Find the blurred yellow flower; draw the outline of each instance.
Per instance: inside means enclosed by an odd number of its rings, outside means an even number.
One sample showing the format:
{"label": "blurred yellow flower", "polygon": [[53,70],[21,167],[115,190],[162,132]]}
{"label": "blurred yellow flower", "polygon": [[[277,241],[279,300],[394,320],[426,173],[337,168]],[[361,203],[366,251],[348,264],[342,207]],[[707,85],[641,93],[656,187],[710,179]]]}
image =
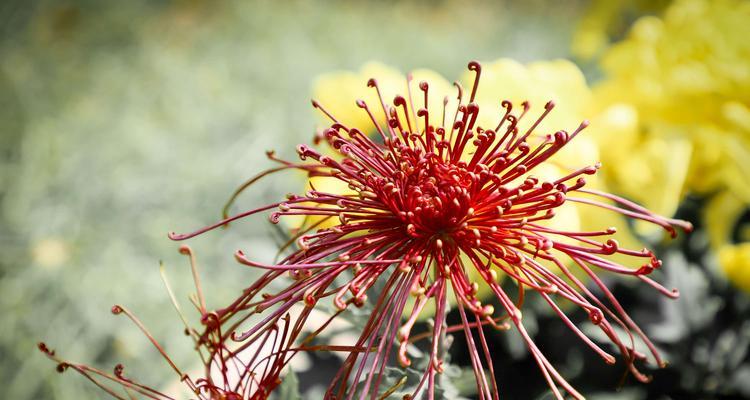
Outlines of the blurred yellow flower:
{"label": "blurred yellow flower", "polygon": [[[375,62],[369,62],[362,66],[358,72],[344,71],[333,72],[321,75],[316,79],[313,85],[313,98],[323,105],[340,121],[348,126],[371,126],[369,116],[359,108],[355,103],[359,98],[372,106],[380,103],[374,90],[363,90],[370,78],[377,77],[379,85],[385,99],[392,99],[396,93],[401,93],[401,88],[405,86],[405,78],[397,69]],[[384,122],[384,116],[380,114],[374,114],[380,124]],[[321,123],[328,123],[324,116],[320,115]]]}
{"label": "blurred yellow flower", "polygon": [[[415,97],[421,94],[417,86],[422,80],[430,83],[430,109],[438,110],[443,108],[442,101],[446,95],[449,100],[448,109],[455,108],[454,96],[455,90],[452,84],[439,74],[431,70],[425,69],[418,69],[411,72],[411,88],[407,87],[407,77],[395,68],[376,62],[367,62],[357,72],[341,71],[324,74],[318,77],[313,84],[313,98],[323,105],[336,118],[347,126],[353,126],[364,127],[373,125],[367,113],[357,106],[356,101],[361,99],[370,106],[377,123],[385,124],[385,117],[382,112],[378,112],[380,101],[375,90],[366,88],[369,79],[376,78],[384,101],[390,104],[396,95],[407,93],[410,88]],[[331,122],[321,115],[321,122],[326,124]]]}
{"label": "blurred yellow flower", "polygon": [[706,227],[711,245],[716,249],[719,263],[727,277],[738,287],[750,292],[750,223],[743,218],[749,211],[747,205],[735,194],[728,192],[723,192],[712,198],[705,210],[704,219],[711,223]]}
{"label": "blurred yellow flower", "polygon": [[[479,113],[478,126],[496,126],[502,115],[499,98],[511,101],[518,106],[526,100],[537,109],[551,100],[556,101],[556,107],[538,128],[538,132],[550,132],[563,126],[572,131],[585,119],[585,112],[589,105],[591,93],[582,73],[575,64],[565,60],[535,62],[524,65],[510,59],[500,59],[482,65],[482,88],[477,92],[475,102],[484,110],[498,109],[495,117],[491,112]],[[406,92],[406,76],[391,67],[375,62],[366,63],[358,72],[343,71],[323,75],[317,79],[313,87],[313,97],[335,117],[350,126],[371,126],[369,116],[355,104],[357,98],[355,94],[368,93],[368,97],[361,99],[370,104],[380,104],[375,91],[363,91],[362,88],[370,78],[376,77],[385,101],[391,102],[395,94]],[[588,130],[556,155],[557,169],[553,164],[545,165],[545,173],[551,176],[562,176],[564,172],[578,167],[582,164],[595,164],[599,159],[597,147]],[[449,111],[455,109],[456,88],[438,73],[425,69],[411,71],[412,93],[421,93],[415,88],[422,80],[430,82],[430,109],[443,109],[442,101],[447,95]],[[569,230],[578,230],[581,226],[576,206],[562,207],[555,222]],[[473,73],[466,72],[459,81],[468,92],[473,81]],[[528,116],[518,127],[525,130],[536,118]],[[374,113],[379,123],[384,123],[384,115]],[[319,179],[312,184],[326,184]]]}
{"label": "blurred yellow flower", "polygon": [[747,205],[739,197],[732,193],[728,192],[723,192],[712,198],[705,209],[704,214],[704,219],[713,222],[706,227],[710,242],[717,247],[724,244],[734,242],[750,242],[750,224],[742,224],[742,218],[744,214],[749,212]]}
{"label": "blurred yellow flower", "polygon": [[735,244],[726,244],[721,246],[718,251],[719,261],[727,277],[738,287],[750,293],[750,242]]}
{"label": "blurred yellow flower", "polygon": [[[611,190],[639,203],[660,215],[673,216],[683,196],[683,191],[692,152],[692,142],[686,138],[677,134],[667,135],[665,126],[662,135],[651,135],[642,129],[638,111],[632,104],[618,103],[609,106],[597,114],[592,125],[597,127],[594,137],[600,150],[600,157],[606,168],[602,169],[601,173]],[[651,227],[644,224],[639,234],[647,235],[654,231]]]}
{"label": "blurred yellow flower", "polygon": [[750,43],[747,39],[750,35],[750,3],[737,0],[706,1],[702,0],[685,0],[676,2],[667,9],[663,19],[644,17],[634,25],[627,39],[611,48],[601,62],[608,78],[595,89],[598,104],[627,103],[635,109],[640,119],[640,134],[648,139],[657,137],[672,140],[676,135],[688,139],[693,145],[686,185],[688,191],[704,195],[717,190],[731,190],[740,194],[745,202],[750,203]]}
{"label": "blurred yellow flower", "polygon": [[[711,217],[706,219],[711,241],[728,276],[747,289],[750,277],[745,277],[749,262],[747,244],[732,242],[726,225],[735,225],[738,215],[750,205],[750,39],[750,2],[737,0],[679,0],[668,6],[662,18],[643,17],[635,23],[626,39],[610,48],[601,61],[606,78],[594,89],[595,105],[601,109],[602,126],[610,126],[600,138],[602,158],[621,167],[606,170],[607,180],[622,194],[633,198],[658,212],[669,214],[675,209],[684,194],[691,193],[706,197],[719,195],[712,203]],[[727,206],[727,195],[732,198],[732,207]],[[616,138],[617,145],[606,146]]]}
{"label": "blurred yellow flower", "polygon": [[[567,129],[570,133],[584,120],[591,116],[587,114],[591,98],[591,92],[581,71],[575,64],[566,60],[540,61],[524,65],[511,59],[500,59],[490,63],[483,63],[482,76],[482,85],[475,98],[481,109],[490,110],[497,109],[497,116],[492,119],[492,113],[485,113],[479,117],[478,124],[484,126],[495,126],[502,115],[499,98],[508,100],[518,105],[527,100],[533,109],[537,109],[551,100],[555,102],[555,108],[537,128],[538,132],[551,133],[558,129]],[[593,164],[599,160],[599,155],[590,131],[597,127],[590,127],[584,135],[580,135],[557,155],[555,161],[566,171],[584,164]],[[519,125],[519,131],[527,128],[537,119],[534,114],[523,119]],[[471,82],[472,76],[468,72],[460,80],[467,85]]]}

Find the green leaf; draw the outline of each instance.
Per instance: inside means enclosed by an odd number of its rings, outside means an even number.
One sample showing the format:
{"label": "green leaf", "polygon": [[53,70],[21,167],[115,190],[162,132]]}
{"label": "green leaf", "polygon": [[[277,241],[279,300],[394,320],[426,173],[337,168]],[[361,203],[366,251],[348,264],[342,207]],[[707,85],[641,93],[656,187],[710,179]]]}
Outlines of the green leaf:
{"label": "green leaf", "polygon": [[301,396],[299,390],[299,382],[297,377],[293,370],[289,369],[289,371],[283,380],[277,391],[277,400],[301,400]]}

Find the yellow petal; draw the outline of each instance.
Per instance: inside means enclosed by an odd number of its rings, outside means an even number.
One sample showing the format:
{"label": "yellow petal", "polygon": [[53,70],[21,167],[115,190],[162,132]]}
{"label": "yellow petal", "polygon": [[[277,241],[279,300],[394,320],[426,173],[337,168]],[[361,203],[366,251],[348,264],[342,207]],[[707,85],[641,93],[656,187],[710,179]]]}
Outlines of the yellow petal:
{"label": "yellow petal", "polygon": [[[725,245],[731,243],[734,230],[738,220],[750,205],[750,204],[743,202],[737,195],[727,191],[715,195],[707,205],[704,210],[704,219],[707,223],[706,227],[710,242],[712,246],[716,251]],[[750,241],[750,236],[741,239]]]}
{"label": "yellow petal", "polygon": [[[365,133],[375,129],[367,112],[356,105],[356,101],[360,99],[367,103],[377,120],[381,125],[385,120],[375,88],[367,88],[369,78],[376,78],[386,103],[391,101],[396,93],[401,93],[406,86],[405,76],[396,69],[377,62],[368,62],[358,72],[344,71],[330,73],[319,76],[313,84],[313,98],[338,120],[349,127],[355,127]],[[332,122],[321,113],[319,119],[322,124],[328,125]]]}
{"label": "yellow petal", "polygon": [[[494,128],[503,114],[500,104],[502,100],[508,100],[514,103],[514,110],[521,110],[521,102],[528,101],[532,108],[518,126],[522,131],[528,128],[544,110],[544,105],[551,100],[556,102],[556,107],[539,126],[536,132],[540,134],[548,134],[560,129],[571,131],[575,129],[583,119],[581,112],[587,106],[590,99],[590,93],[583,75],[576,65],[566,60],[543,61],[530,63],[525,66],[511,59],[500,59],[482,65],[481,83],[475,99],[481,110],[478,122],[480,126]],[[466,98],[470,92],[474,78],[474,72],[466,72],[461,80],[466,88]]]}
{"label": "yellow petal", "polygon": [[735,245],[723,245],[719,251],[719,260],[723,270],[730,281],[736,286],[747,292],[750,292],[750,241]]}

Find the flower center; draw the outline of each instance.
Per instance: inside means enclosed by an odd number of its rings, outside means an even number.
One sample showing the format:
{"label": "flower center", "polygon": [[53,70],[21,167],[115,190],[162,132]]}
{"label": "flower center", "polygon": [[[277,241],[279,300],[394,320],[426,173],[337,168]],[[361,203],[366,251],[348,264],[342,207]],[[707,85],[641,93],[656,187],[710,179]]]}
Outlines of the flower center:
{"label": "flower center", "polygon": [[465,162],[450,163],[443,160],[434,153],[426,153],[415,159],[411,158],[410,162],[402,162],[399,170],[387,186],[392,189],[385,194],[392,209],[402,219],[408,235],[417,238],[427,238],[439,235],[453,236],[466,227],[466,221],[472,214],[472,197],[478,187],[478,175],[468,169]]}

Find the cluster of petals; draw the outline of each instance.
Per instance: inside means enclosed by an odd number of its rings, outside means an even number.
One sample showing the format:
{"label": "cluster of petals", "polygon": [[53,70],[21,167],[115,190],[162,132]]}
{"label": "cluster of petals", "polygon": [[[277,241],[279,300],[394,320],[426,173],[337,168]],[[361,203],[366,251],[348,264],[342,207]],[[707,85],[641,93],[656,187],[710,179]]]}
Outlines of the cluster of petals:
{"label": "cluster of petals", "polygon": [[[334,180],[349,188],[345,191],[312,190],[225,219],[189,234],[169,234],[173,240],[184,240],[254,214],[269,212],[272,224],[286,217],[305,219],[273,263],[263,263],[238,250],[235,258],[242,264],[265,271],[228,306],[208,312],[199,289],[196,304],[202,316],[203,332],[187,330],[205,353],[206,377],[193,381],[171,362],[159,345],[153,342],[194,393],[209,399],[264,399],[279,383],[282,372],[296,353],[314,351],[344,352],[344,362],[327,387],[326,399],[384,398],[398,389],[385,383],[386,368],[396,364],[406,369],[413,363],[410,347],[421,348],[428,361],[420,372],[421,379],[410,383],[406,398],[435,398],[438,375],[444,372],[445,336],[452,333],[464,335],[480,399],[499,399],[500,393],[485,329],[514,329],[519,333],[556,398],[583,398],[550,363],[524,327],[522,305],[527,291],[538,294],[574,333],[607,363],[616,363],[615,356],[588,337],[569,315],[581,309],[619,352],[632,375],[645,382],[649,379],[636,368],[636,361],[650,358],[635,347],[641,341],[657,365],[664,365],[657,350],[599,277],[600,273],[625,275],[640,280],[671,298],[677,295],[648,276],[662,265],[650,250],[623,248],[615,240],[616,229],[608,227],[590,231],[567,230],[553,223],[558,212],[565,207],[591,207],[660,226],[674,237],[677,229],[691,230],[689,223],[656,215],[634,202],[586,186],[586,177],[597,173],[601,165],[584,165],[553,178],[535,174],[589,125],[585,120],[571,131],[537,132],[536,127],[556,108],[552,100],[536,111],[526,102],[517,105],[498,99],[497,106],[479,120],[480,63],[470,62],[474,78],[470,89],[455,83],[455,98],[444,97],[440,109],[431,108],[430,82],[407,82],[408,92],[386,101],[375,78],[366,83],[378,95],[379,105],[356,102],[372,126],[347,126],[314,100],[312,104],[332,121],[315,139],[326,148],[298,145],[299,162],[282,160],[269,151],[268,158],[280,164],[243,184],[232,199],[259,179],[290,170],[304,171],[309,177]],[[367,307],[369,313],[354,343],[327,343],[321,334],[352,307]],[[170,398],[116,374],[103,376],[151,398]],[[334,307],[324,323],[310,317],[322,303]],[[454,307],[462,323],[450,327],[446,315]],[[61,362],[88,376],[89,367]],[[481,128],[476,121],[490,120],[494,114],[496,123]],[[433,323],[420,324],[428,316]]]}
{"label": "cluster of petals", "polygon": [[[649,379],[635,367],[635,361],[648,358],[634,346],[641,340],[657,365],[664,365],[656,349],[598,276],[599,272],[635,277],[671,298],[677,291],[666,289],[648,276],[662,265],[650,250],[621,248],[614,238],[617,229],[605,227],[597,231],[567,231],[551,224],[560,208],[574,204],[594,207],[658,225],[675,237],[677,228],[692,229],[687,222],[657,216],[634,202],[586,186],[586,176],[595,174],[600,165],[586,165],[553,179],[533,174],[587,127],[586,120],[572,131],[538,132],[534,130],[556,106],[550,100],[535,116],[528,102],[517,105],[498,100],[496,124],[490,127],[476,126],[480,107],[475,101],[481,75],[481,64],[472,61],[468,68],[476,74],[471,89],[456,83],[456,107],[448,108],[449,98],[445,96],[442,109],[430,109],[430,84],[424,80],[389,102],[381,96],[377,80],[371,79],[367,85],[378,93],[379,105],[356,102],[371,122],[375,137],[366,134],[371,127],[347,126],[314,100],[313,104],[332,121],[317,137],[329,150],[299,144],[299,163],[268,156],[281,165],[249,181],[240,191],[261,177],[284,170],[302,170],[310,176],[338,180],[350,189],[344,193],[312,189],[303,194],[288,195],[285,200],[236,215],[187,235],[171,234],[172,239],[183,240],[255,213],[270,211],[273,224],[288,216],[302,216],[305,221],[285,248],[285,257],[271,264],[260,263],[239,250],[235,256],[240,263],[267,271],[231,305],[216,312],[220,321],[260,314],[261,320],[233,333],[233,340],[250,345],[262,340],[286,318],[292,318],[293,330],[282,351],[286,353],[326,349],[349,353],[327,389],[326,398],[361,398],[389,391],[383,384],[384,369],[392,363],[410,366],[409,346],[423,341],[430,361],[410,396],[435,396],[435,376],[443,371],[441,339],[448,332],[464,332],[480,398],[491,399],[500,396],[484,328],[517,329],[556,397],[583,398],[553,367],[524,328],[521,307],[526,290],[535,291],[582,341],[608,363],[615,363],[615,357],[590,339],[569,316],[571,305],[584,311],[620,352],[632,374],[643,382]],[[372,311],[355,344],[311,346],[330,322],[351,307],[361,307],[368,301]],[[330,301],[337,310],[325,323],[312,327],[308,322],[311,311],[322,301]],[[444,323],[451,304],[455,304],[463,323],[453,327]],[[427,332],[414,333],[425,312],[434,320]],[[515,282],[517,295],[513,298],[501,284],[502,275]],[[272,290],[270,283],[292,277],[282,290]],[[479,298],[478,293],[484,290],[495,295],[490,303]],[[522,120],[532,121],[520,130]]]}

